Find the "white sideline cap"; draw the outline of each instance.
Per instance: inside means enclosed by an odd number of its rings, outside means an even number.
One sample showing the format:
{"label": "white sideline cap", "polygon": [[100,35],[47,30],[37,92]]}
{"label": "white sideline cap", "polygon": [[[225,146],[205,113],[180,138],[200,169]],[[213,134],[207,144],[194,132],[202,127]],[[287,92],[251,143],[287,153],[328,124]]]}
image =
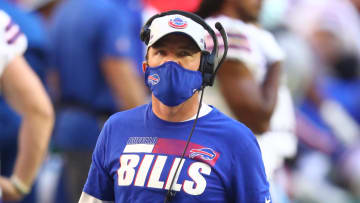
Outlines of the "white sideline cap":
{"label": "white sideline cap", "polygon": [[166,15],[162,17],[155,18],[152,22],[149,28],[150,30],[150,39],[148,45],[148,47],[152,46],[156,42],[163,37],[171,33],[183,33],[190,37],[196,43],[200,50],[205,51],[206,49],[205,43],[205,39],[207,32],[203,27],[203,26],[196,22],[190,18],[183,16],[179,14],[174,14],[172,15]]}

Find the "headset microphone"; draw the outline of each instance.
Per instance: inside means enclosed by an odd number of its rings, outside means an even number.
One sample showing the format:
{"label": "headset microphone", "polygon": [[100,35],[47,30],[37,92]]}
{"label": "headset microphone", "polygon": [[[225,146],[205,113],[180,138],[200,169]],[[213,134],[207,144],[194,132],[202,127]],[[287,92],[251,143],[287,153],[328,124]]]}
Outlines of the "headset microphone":
{"label": "headset microphone", "polygon": [[215,67],[217,67],[214,72],[212,82],[213,85],[215,77],[217,73],[217,72],[221,66],[224,61],[228,51],[228,42],[226,33],[222,25],[218,22],[215,24],[216,29],[220,32],[220,33],[222,37],[224,45],[224,52],[220,61],[215,64]]}

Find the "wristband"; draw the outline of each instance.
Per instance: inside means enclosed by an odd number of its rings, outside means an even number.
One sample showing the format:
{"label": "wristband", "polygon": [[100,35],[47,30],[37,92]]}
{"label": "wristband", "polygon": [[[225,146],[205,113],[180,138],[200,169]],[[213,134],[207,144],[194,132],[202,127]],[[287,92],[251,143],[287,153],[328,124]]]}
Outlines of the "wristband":
{"label": "wristband", "polygon": [[17,192],[23,196],[28,195],[26,194],[30,194],[29,193],[31,189],[32,188],[28,186],[22,182],[19,178],[14,175],[12,177],[11,175],[10,181],[17,191]]}

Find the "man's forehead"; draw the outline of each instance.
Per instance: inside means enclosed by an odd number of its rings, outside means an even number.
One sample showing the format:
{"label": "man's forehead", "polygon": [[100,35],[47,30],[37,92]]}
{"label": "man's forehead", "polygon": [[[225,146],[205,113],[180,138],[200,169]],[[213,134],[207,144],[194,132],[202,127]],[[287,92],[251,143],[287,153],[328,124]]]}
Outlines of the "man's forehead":
{"label": "man's forehead", "polygon": [[164,46],[168,44],[178,44],[180,45],[179,48],[196,49],[200,51],[200,50],[197,45],[191,37],[185,34],[181,33],[172,33],[163,37],[156,42],[152,47],[156,48],[159,47]]}

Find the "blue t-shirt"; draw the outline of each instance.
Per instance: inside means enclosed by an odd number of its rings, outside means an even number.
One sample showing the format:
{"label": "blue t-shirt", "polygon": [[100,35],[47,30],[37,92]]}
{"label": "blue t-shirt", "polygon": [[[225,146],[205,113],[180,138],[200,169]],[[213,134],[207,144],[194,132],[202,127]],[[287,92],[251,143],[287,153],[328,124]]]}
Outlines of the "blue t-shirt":
{"label": "blue t-shirt", "polygon": [[[91,109],[99,111],[106,111],[115,112],[117,109],[109,87],[105,79],[101,69],[101,64],[107,57],[124,58],[132,60],[137,53],[143,52],[132,47],[133,31],[132,29],[133,17],[126,7],[122,7],[112,1],[69,0],[60,5],[54,14],[53,23],[50,30],[52,53],[51,59],[60,76],[61,100],[68,102],[74,102],[86,105]],[[138,41],[140,41],[138,36],[136,36]]]}
{"label": "blue t-shirt", "polygon": [[[134,109],[118,113],[110,117],[102,130],[93,154],[93,160],[85,187],[84,192],[94,197],[105,201],[126,202],[163,202],[164,198],[174,176],[176,167],[180,162],[180,158],[183,151],[194,121],[178,122],[169,122],[159,119],[152,111],[151,103]],[[177,193],[172,202],[234,202],[259,203],[270,202],[269,186],[266,177],[259,147],[255,137],[246,126],[229,118],[214,108],[211,112],[199,119],[183,161],[179,168],[180,174],[175,180],[173,188]]]}

